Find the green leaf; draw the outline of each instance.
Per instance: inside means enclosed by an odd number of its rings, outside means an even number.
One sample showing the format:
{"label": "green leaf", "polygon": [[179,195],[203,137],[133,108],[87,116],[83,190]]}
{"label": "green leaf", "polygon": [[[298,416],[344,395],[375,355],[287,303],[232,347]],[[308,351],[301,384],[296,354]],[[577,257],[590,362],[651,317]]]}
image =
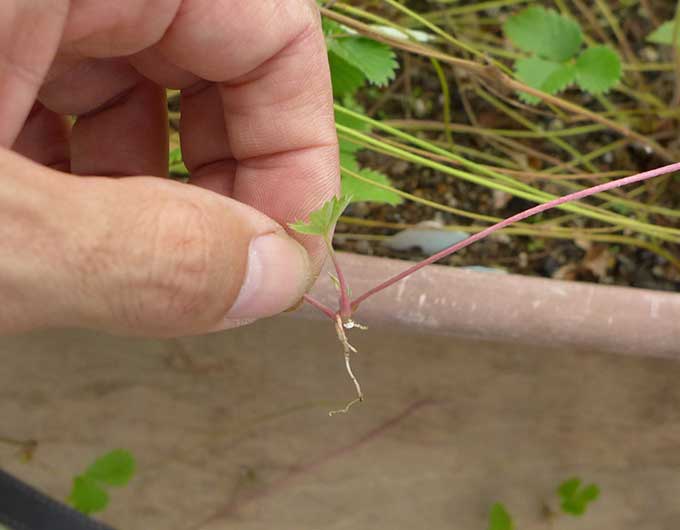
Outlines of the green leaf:
{"label": "green leaf", "polygon": [[[336,124],[340,124],[349,128],[363,132],[367,132],[371,130],[371,125],[365,121],[353,117],[341,112],[335,112],[335,118]],[[342,98],[342,105],[347,109],[361,114],[365,114],[365,110],[362,105],[357,102],[351,94],[345,94]]]}
{"label": "green leaf", "polygon": [[343,59],[355,68],[362,72],[371,83],[380,86],[385,85],[394,78],[398,65],[394,51],[389,46],[369,38],[358,36],[353,36],[327,40],[328,49]]}
{"label": "green leaf", "polygon": [[[673,34],[675,22],[672,20],[664,23],[651,33],[647,36],[647,41],[654,43],[660,44],[671,45],[673,42]],[[680,45],[680,42],[677,43]]]}
{"label": "green leaf", "polygon": [[326,17],[322,17],[322,29],[325,36],[334,35],[340,33],[346,33],[340,24]]}
{"label": "green leaf", "polygon": [[340,163],[341,167],[354,171],[359,171],[359,165],[356,156],[356,152],[363,148],[357,144],[354,144],[346,140],[342,139],[339,141],[340,145]]}
{"label": "green leaf", "polygon": [[599,94],[605,92],[617,84],[621,77],[622,69],[621,60],[618,54],[613,50],[606,46],[598,46],[586,49],[579,57],[576,62],[576,80],[579,86],[584,90],[593,94]]}
{"label": "green leaf", "polygon": [[323,206],[315,211],[309,214],[309,220],[305,222],[289,223],[289,226],[294,230],[300,233],[313,235],[317,235],[325,237],[329,236],[331,231],[334,227],[342,213],[351,201],[352,196],[343,196],[339,198],[335,197],[323,204]]}
{"label": "green leaf", "polygon": [[127,484],[133,476],[135,468],[135,462],[133,456],[127,451],[120,449],[111,452],[97,459],[86,471],[84,476],[92,480],[106,484],[110,486],[123,486]]}
{"label": "green leaf", "polygon": [[[565,88],[575,80],[575,68],[573,64],[549,61],[536,57],[531,57],[518,60],[515,65],[516,73],[517,78],[529,86],[550,94],[555,94]],[[533,104],[538,103],[540,99],[532,95],[526,93],[520,92],[520,96],[525,102]]]}
{"label": "green leaf", "polygon": [[107,506],[109,502],[108,494],[92,479],[83,475],[74,477],[72,489],[68,501],[75,509],[87,515],[96,512],[104,510]]}
{"label": "green leaf", "polygon": [[558,494],[561,498],[561,507],[564,512],[575,516],[579,516],[584,514],[589,504],[599,498],[600,490],[598,486],[593,484],[581,488],[582,481],[577,478],[572,478],[562,483],[558,489]]}
{"label": "green leaf", "polygon": [[591,484],[583,489],[581,493],[581,498],[586,501],[589,502],[595,501],[599,498],[600,490],[598,486],[594,484]]}
{"label": "green leaf", "polygon": [[507,37],[520,49],[557,62],[562,62],[574,57],[581,47],[583,36],[580,26],[576,21],[562,16],[553,10],[548,10],[542,7],[530,7],[507,19],[504,27],[504,31]]}
{"label": "green leaf", "polygon": [[492,506],[489,516],[489,525],[488,530],[514,530],[514,525],[511,517],[502,503],[497,503]]}
{"label": "green leaf", "polygon": [[366,78],[363,73],[337,54],[329,50],[328,56],[332,82],[333,93],[335,97],[340,98],[346,95],[354,93],[360,87],[365,83]]}
{"label": "green leaf", "polygon": [[[392,191],[379,188],[349,175],[343,174],[341,181],[343,195],[352,196],[352,202],[370,202],[385,203],[393,205],[397,205],[403,203],[403,198]],[[379,172],[368,169],[358,169],[348,168],[360,175],[377,183],[390,186],[391,182],[387,176]]]}
{"label": "green leaf", "polygon": [[559,496],[565,498],[570,498],[576,494],[581,483],[581,480],[577,478],[572,478],[565,481],[559,486],[558,491]]}

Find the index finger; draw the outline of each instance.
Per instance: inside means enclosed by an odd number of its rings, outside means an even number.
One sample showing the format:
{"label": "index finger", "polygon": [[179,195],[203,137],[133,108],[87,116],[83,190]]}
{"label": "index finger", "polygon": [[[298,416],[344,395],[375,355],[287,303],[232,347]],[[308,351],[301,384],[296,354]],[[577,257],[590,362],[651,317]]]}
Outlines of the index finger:
{"label": "index finger", "polygon": [[[168,61],[218,85],[223,108],[214,110],[223,114],[224,127],[211,126],[216,120],[190,121],[192,128],[182,128],[183,147],[195,170],[208,165],[226,173],[213,177],[233,179],[233,197],[262,211],[283,225],[304,218],[339,190],[339,173],[337,139],[334,125],[331,84],[325,45],[316,5],[308,0],[295,0],[246,2],[233,0],[225,2],[203,1],[185,2],[158,47]],[[318,266],[324,256],[323,243],[316,238],[299,238],[307,247]],[[199,146],[211,144],[210,135],[224,135],[224,150],[217,154],[214,149],[202,151]],[[228,159],[236,164],[223,164]]]}

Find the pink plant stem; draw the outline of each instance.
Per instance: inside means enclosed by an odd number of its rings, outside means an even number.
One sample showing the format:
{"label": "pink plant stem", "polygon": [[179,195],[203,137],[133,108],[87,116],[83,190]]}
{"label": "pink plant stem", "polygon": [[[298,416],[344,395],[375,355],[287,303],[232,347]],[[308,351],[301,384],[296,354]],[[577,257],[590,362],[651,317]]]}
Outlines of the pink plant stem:
{"label": "pink plant stem", "polygon": [[335,269],[340,289],[339,305],[340,307],[339,313],[342,319],[351,318],[352,312],[349,296],[349,292],[347,283],[334,251],[331,243],[327,240],[327,244],[330,256]]}
{"label": "pink plant stem", "polygon": [[352,301],[351,306],[354,311],[364,301],[371,296],[387,288],[424,267],[452,254],[465,247],[488,236],[493,233],[514,223],[568,202],[584,198],[592,195],[680,170],[680,163],[676,163],[665,166],[591,187],[553,200],[536,206],[514,215],[475,234],[460,242],[445,249],[410,267],[369,290]]}
{"label": "pink plant stem", "polygon": [[335,320],[335,312],[330,308],[324,304],[318,301],[308,294],[304,294],[303,298],[306,302],[318,309],[328,316],[331,320]]}

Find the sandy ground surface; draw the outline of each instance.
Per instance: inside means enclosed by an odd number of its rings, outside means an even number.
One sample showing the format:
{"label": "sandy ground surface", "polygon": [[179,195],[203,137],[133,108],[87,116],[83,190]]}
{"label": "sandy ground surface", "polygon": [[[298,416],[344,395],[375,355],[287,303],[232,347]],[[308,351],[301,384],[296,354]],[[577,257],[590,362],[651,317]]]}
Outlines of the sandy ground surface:
{"label": "sandy ground surface", "polygon": [[[333,330],[328,324],[283,317],[231,332],[175,341],[130,340],[87,332],[51,332],[0,340],[0,436],[38,439],[38,449],[31,462],[23,463],[14,448],[0,444],[0,466],[56,497],[66,498],[72,477],[99,455],[118,446],[131,450],[138,459],[139,472],[129,487],[112,492],[112,504],[101,518],[121,530],[314,529],[485,530],[487,509],[496,501],[504,501],[522,529],[670,530],[680,528],[680,365],[673,361],[580,351],[538,349],[402,333],[395,329],[372,329],[354,338],[361,352],[354,363],[368,399],[346,416],[329,418],[325,412],[353,396]],[[555,485],[574,474],[601,485],[603,495],[583,520],[562,517],[550,524],[542,505],[553,502]]]}

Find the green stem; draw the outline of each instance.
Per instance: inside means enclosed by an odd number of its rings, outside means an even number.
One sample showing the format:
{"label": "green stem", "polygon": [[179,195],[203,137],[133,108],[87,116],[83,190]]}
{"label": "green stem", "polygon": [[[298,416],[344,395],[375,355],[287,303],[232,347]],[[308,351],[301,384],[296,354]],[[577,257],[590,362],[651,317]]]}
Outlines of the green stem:
{"label": "green stem", "polygon": [[[399,158],[424,165],[443,172],[483,186],[502,191],[536,202],[543,202],[555,199],[554,195],[535,189],[508,176],[497,172],[440,148],[424,140],[415,137],[354,112],[336,104],[336,111],[366,122],[371,124],[374,128],[382,130],[397,137],[436,153],[441,154],[456,162],[481,174],[494,178],[492,180],[444,165],[410,153],[370,137],[353,129],[337,124],[338,131],[371,145],[375,145]],[[620,215],[602,211],[596,207],[580,204],[568,204],[559,207],[563,209],[606,222],[630,227],[641,233],[657,236],[667,241],[680,241],[680,230],[672,228],[650,225],[633,220]]]}

